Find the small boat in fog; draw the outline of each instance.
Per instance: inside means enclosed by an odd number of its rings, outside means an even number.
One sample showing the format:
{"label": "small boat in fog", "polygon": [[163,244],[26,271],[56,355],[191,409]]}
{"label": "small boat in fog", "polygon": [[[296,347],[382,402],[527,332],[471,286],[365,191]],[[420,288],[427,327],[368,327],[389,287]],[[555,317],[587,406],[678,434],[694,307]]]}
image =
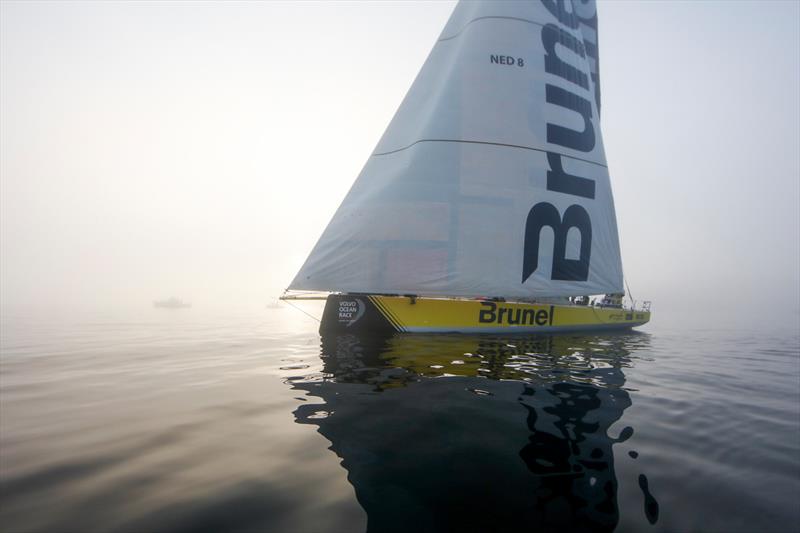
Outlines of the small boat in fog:
{"label": "small boat in fog", "polygon": [[157,300],[153,302],[154,307],[159,308],[167,308],[172,309],[187,308],[191,307],[191,304],[183,301],[178,298],[173,297],[163,300]]}

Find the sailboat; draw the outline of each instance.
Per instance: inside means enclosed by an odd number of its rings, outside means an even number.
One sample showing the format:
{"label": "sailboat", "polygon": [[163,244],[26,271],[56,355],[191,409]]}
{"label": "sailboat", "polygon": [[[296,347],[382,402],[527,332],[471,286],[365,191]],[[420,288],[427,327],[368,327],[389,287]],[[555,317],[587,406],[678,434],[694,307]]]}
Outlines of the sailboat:
{"label": "sailboat", "polygon": [[630,328],[650,321],[649,302],[623,307],[623,275],[614,205],[600,127],[598,28],[595,0],[463,1],[457,5],[417,77],[364,168],[282,298],[287,299],[315,298],[312,293],[328,293],[319,332],[463,332],[476,333],[541,332]]}

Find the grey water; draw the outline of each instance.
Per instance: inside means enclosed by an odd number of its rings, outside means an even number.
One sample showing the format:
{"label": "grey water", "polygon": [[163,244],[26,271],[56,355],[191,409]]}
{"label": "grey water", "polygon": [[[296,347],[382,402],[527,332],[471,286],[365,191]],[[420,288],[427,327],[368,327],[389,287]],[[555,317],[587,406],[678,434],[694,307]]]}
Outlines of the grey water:
{"label": "grey water", "polygon": [[4,314],[0,327],[0,527],[4,531],[256,531],[260,532],[441,531],[631,531],[788,532],[800,530],[800,335],[797,327],[766,329],[648,326],[639,331],[611,334],[520,336],[409,335],[375,339],[348,335],[320,338],[315,321],[288,307],[216,315],[193,309],[147,309],[131,315],[88,315]]}

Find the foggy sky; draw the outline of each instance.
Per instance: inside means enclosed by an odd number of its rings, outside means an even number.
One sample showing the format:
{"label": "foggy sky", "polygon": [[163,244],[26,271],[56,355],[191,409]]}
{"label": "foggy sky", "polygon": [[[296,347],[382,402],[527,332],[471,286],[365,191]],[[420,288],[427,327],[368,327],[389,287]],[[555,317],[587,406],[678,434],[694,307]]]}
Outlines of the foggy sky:
{"label": "foggy sky", "polygon": [[[132,3],[4,2],[0,8],[0,303],[4,311],[41,307],[72,309],[149,306],[152,300],[174,295],[204,306],[262,305],[280,295],[304,260],[376,144],[451,13],[454,3]],[[800,4],[793,2],[601,2],[599,6],[603,138],[614,191],[625,273],[635,298],[654,300],[654,309],[673,314],[687,307],[701,314],[724,306],[728,313],[753,312],[797,324],[800,293]]]}

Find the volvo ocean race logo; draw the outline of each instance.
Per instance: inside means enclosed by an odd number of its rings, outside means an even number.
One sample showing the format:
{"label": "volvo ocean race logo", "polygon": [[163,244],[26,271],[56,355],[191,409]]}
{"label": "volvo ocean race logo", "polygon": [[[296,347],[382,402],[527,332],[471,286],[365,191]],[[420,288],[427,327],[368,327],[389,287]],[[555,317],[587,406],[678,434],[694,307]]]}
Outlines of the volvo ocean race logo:
{"label": "volvo ocean race logo", "polygon": [[339,300],[338,319],[339,324],[344,324],[347,328],[360,319],[365,314],[365,304],[361,299],[355,298],[357,299],[345,300]]}

